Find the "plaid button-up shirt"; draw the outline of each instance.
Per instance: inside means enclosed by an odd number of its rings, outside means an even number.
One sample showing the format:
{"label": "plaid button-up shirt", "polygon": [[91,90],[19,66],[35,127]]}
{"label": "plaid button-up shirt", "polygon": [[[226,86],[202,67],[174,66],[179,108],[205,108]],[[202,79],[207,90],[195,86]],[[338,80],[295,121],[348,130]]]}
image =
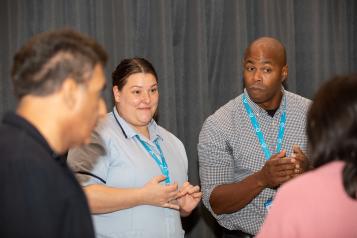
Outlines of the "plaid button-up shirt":
{"label": "plaid button-up shirt", "polygon": [[[233,230],[240,230],[252,234],[256,234],[262,224],[267,211],[263,203],[275,195],[276,191],[273,189],[266,188],[244,208],[234,213],[218,215],[213,212],[210,205],[209,200],[212,190],[218,185],[238,182],[262,168],[266,161],[264,154],[258,139],[242,102],[242,94],[230,101],[219,109],[205,121],[200,134],[198,148],[200,177],[203,194],[203,203],[209,210],[217,220],[219,224],[228,229]],[[295,144],[299,145],[306,154],[307,140],[305,132],[306,126],[306,116],[310,100],[282,89],[286,102],[286,122],[285,131],[282,144],[282,149],[286,149],[288,157],[292,152],[292,146]],[[275,154],[280,118],[282,111],[282,104],[278,109],[273,117],[269,116],[267,112],[252,101],[245,90],[244,93],[255,115],[263,133],[265,141],[272,153]]]}

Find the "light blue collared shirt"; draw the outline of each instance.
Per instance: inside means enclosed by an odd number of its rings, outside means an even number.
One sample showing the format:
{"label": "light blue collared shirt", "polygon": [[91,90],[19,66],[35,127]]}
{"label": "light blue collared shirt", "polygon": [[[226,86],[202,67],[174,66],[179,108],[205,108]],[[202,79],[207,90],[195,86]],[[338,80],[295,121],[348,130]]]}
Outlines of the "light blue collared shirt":
{"label": "light blue collared shirt", "polygon": [[[144,137],[140,134],[118,114],[117,110],[114,107],[113,112],[107,114],[106,118],[100,122],[92,136],[92,142],[88,145],[78,148],[70,150],[68,157],[68,162],[70,166],[77,175],[77,177],[83,186],[94,184],[104,184],[111,187],[126,188],[135,188],[142,187],[152,178],[161,174],[160,168],[145,149],[135,136],[138,135],[144,141],[149,144],[152,150],[156,152],[157,148],[153,141],[157,138],[167,163],[171,180],[172,182],[176,182],[181,186],[187,179],[187,157],[184,146],[180,140],[162,127],[158,126],[153,119],[148,126],[150,136],[150,140]],[[172,209],[146,205],[142,205],[131,208],[105,214],[93,215],[93,219],[97,237],[135,237],[180,238],[184,237],[179,212]]]}

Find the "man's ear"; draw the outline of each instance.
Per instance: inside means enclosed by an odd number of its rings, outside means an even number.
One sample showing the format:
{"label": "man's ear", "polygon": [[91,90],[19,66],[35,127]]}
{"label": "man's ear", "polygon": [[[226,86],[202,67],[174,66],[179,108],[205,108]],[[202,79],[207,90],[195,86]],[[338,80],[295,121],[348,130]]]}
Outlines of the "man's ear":
{"label": "man's ear", "polygon": [[78,98],[78,92],[79,86],[76,82],[76,81],[71,78],[66,78],[62,84],[61,91],[63,102],[65,106],[69,109],[73,109],[75,106],[77,102]]}
{"label": "man's ear", "polygon": [[282,82],[283,82],[287,79],[288,75],[288,65],[284,65],[286,66],[283,66],[282,71]]}
{"label": "man's ear", "polygon": [[113,86],[112,90],[113,92],[115,103],[119,103],[120,101],[120,92],[118,86]]}

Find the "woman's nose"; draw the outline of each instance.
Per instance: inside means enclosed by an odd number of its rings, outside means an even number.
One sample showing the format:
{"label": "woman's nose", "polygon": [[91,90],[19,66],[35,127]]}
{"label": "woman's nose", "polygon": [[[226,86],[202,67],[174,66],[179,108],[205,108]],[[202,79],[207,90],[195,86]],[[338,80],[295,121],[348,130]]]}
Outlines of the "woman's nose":
{"label": "woman's nose", "polygon": [[144,92],[142,98],[142,100],[146,103],[150,103],[151,99],[150,93],[148,92]]}

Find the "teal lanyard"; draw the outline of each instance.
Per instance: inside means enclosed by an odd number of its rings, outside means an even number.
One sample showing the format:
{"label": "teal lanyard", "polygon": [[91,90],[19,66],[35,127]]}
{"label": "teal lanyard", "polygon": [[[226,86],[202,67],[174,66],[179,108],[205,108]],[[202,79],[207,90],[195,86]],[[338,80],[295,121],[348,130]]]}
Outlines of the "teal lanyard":
{"label": "teal lanyard", "polygon": [[[245,107],[247,113],[250,118],[251,122],[262,149],[264,153],[266,160],[269,160],[272,155],[264,139],[264,137],[258,122],[255,116],[253,111],[248,103],[246,96],[243,94],[242,100]],[[279,129],[277,140],[276,149],[276,153],[279,153],[281,149],[284,134],[286,119],[286,104],[285,97],[283,103],[283,108],[282,113],[280,118]]]}
{"label": "teal lanyard", "polygon": [[137,135],[135,135],[135,136],[145,149],[151,156],[156,163],[159,167],[163,175],[166,177],[165,182],[166,184],[170,184],[170,180],[168,167],[164,156],[160,146],[158,142],[158,138],[154,140],[154,142],[160,154],[160,160],[157,156],[146,142],[140,139],[141,138]]}

